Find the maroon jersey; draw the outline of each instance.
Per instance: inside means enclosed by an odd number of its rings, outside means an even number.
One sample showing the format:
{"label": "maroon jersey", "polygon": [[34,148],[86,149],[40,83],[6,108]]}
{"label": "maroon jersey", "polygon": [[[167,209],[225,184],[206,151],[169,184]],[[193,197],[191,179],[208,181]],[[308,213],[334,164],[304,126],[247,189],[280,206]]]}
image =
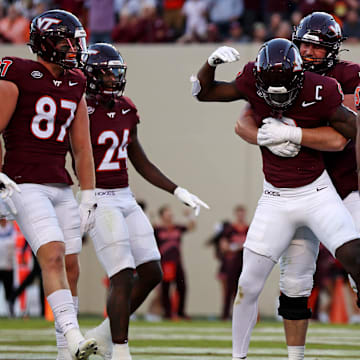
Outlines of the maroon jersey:
{"label": "maroon jersey", "polygon": [[129,98],[122,96],[115,102],[114,108],[109,109],[102,105],[93,96],[87,99],[90,122],[90,128],[96,174],[96,187],[108,189],[128,187],[127,156],[127,147],[130,142],[131,138],[130,134],[139,122],[139,118],[136,107]]}
{"label": "maroon jersey", "polygon": [[[343,200],[349,193],[357,190],[357,177],[356,166],[355,143],[351,140],[342,152],[323,152],[325,165],[328,172],[337,191]],[[360,80],[359,76],[360,72],[360,65],[346,61],[341,61],[335,65],[326,75],[336,79],[342,87],[344,94],[354,94],[356,88]]]}
{"label": "maroon jersey", "polygon": [[248,225],[242,225],[242,226],[235,223],[233,224],[232,224],[223,232],[223,236],[227,239],[230,245],[232,244],[237,245],[235,251],[229,251],[226,255],[225,253],[225,257],[230,258],[234,257],[236,254],[236,252],[242,252],[243,250],[243,244],[245,243],[246,237],[249,227]]}
{"label": "maroon jersey", "polygon": [[13,82],[17,87],[19,91],[18,101],[13,115],[3,135],[6,149],[3,171],[17,183],[61,183],[72,184],[71,178],[65,168],[65,156],[70,147],[69,136],[69,129],[75,116],[78,105],[83,95],[86,81],[80,70],[67,70],[59,78],[55,78],[40,62],[12,57],[2,58],[1,66],[0,79]]}
{"label": "maroon jersey", "polygon": [[[304,84],[293,106],[282,114],[282,121],[290,125],[297,126],[304,128],[313,128],[327,125],[328,118],[332,115],[335,110],[341,103],[343,99],[341,88],[336,80],[313,73],[309,72],[305,72]],[[325,168],[322,152],[302,146],[298,155],[293,158],[280,157],[273,154],[267,147],[260,146],[263,160],[263,170],[266,180],[276,187],[292,188],[306,185],[312,182],[321,175]],[[236,78],[236,84],[238,89],[246,98],[253,108],[256,122],[259,128],[262,124],[262,119],[276,116],[272,109],[258,93],[255,83],[255,78],[253,73],[254,63],[250,62],[245,66],[243,70]]]}
{"label": "maroon jersey", "polygon": [[154,228],[154,232],[161,256],[161,260],[164,262],[170,261],[175,262],[181,262],[181,251],[180,253],[181,240],[183,233],[187,231],[187,227],[180,225],[175,225],[171,227],[165,227],[159,226]]}

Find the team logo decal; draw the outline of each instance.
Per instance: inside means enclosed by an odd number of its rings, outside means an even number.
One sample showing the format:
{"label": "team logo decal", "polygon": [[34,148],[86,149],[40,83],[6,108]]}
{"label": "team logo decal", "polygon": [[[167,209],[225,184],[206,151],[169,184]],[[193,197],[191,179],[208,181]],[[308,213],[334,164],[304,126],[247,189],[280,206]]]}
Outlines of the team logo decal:
{"label": "team logo decal", "polygon": [[93,114],[95,110],[95,108],[91,106],[87,106],[88,114],[89,115]]}
{"label": "team logo decal", "polygon": [[46,30],[50,28],[53,24],[58,24],[63,20],[47,17],[43,17],[45,18],[39,18],[37,22],[38,27],[42,30]]}
{"label": "team logo decal", "polygon": [[116,113],[117,112],[108,112],[107,115],[108,117],[113,119],[115,117]]}
{"label": "team logo decal", "polygon": [[43,73],[42,73],[39,71],[35,70],[31,72],[31,76],[35,79],[39,79],[43,77]]}

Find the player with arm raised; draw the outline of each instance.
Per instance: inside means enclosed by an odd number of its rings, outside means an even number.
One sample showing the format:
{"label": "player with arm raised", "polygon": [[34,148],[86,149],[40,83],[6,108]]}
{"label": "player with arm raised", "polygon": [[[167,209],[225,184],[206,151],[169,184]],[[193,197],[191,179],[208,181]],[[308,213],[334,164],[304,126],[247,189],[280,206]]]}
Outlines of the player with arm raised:
{"label": "player with arm raised", "polygon": [[[297,157],[282,157],[275,155],[265,146],[261,146],[265,179],[264,184],[264,191],[251,224],[244,247],[244,268],[239,280],[239,288],[233,311],[233,358],[246,358],[252,329],[256,322],[258,297],[271,270],[282,254],[287,249],[296,230],[301,225],[309,227],[355,279],[356,283],[360,284],[359,267],[356,260],[360,255],[360,242],[353,220],[335,190],[327,173],[321,152],[304,146],[300,148]],[[218,82],[214,80],[215,63],[236,60],[233,49],[225,48],[225,55],[217,50],[209,58],[208,62],[198,72],[198,83],[194,81],[193,93],[197,93],[198,100],[227,101],[245,98],[253,108],[257,127],[261,126],[264,119],[271,117],[280,123],[289,125],[289,138],[292,143],[299,145],[308,129],[326,126],[328,122],[346,138],[356,139],[355,115],[341,104],[343,99],[341,88],[335,80],[309,72],[304,72],[302,60],[298,50],[292,43],[284,39],[274,39],[265,44],[260,50],[255,63],[249,62],[232,83]]]}
{"label": "player with arm raised", "polygon": [[[311,311],[306,304],[313,286],[313,275],[315,271],[319,242],[311,230],[301,227],[296,233],[291,244],[282,256],[280,262],[280,300],[279,313],[284,319],[284,324],[289,355],[289,360],[303,358],[306,334]],[[338,55],[342,40],[340,26],[331,15],[321,12],[316,12],[304,17],[293,33],[293,40],[298,47],[303,60],[305,69],[334,78],[339,82],[345,95],[342,103],[355,111],[354,93],[359,81],[360,65],[351,62],[338,60]],[[325,166],[336,189],[353,218],[358,230],[360,230],[360,201],[357,191],[357,182],[355,148],[355,142],[344,138],[330,127],[322,127],[303,133],[301,145],[324,151]],[[255,121],[252,109],[248,108],[236,123],[236,133],[250,143],[266,144],[277,147],[286,148],[288,141],[286,134],[286,129],[275,121],[271,120],[259,130]],[[300,148],[296,149],[290,156],[296,156]],[[302,279],[299,283],[299,273]],[[309,237],[313,240],[307,241]]]}

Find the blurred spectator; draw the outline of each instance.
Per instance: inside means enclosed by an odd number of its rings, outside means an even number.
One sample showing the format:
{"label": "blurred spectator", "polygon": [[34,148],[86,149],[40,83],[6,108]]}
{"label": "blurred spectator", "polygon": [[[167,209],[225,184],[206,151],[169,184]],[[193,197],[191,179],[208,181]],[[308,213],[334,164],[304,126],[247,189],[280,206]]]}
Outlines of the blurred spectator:
{"label": "blurred spectator", "polygon": [[187,0],[184,5],[182,9],[182,13],[185,17],[185,21],[186,25],[184,34],[179,40],[179,42],[187,43],[188,42],[202,42],[206,40],[207,32],[207,0]]}
{"label": "blurred spectator", "polygon": [[217,25],[221,38],[224,39],[229,36],[229,30],[230,24],[234,21],[238,21],[242,15],[244,8],[243,4],[243,0],[208,0],[209,6],[209,21]]}
{"label": "blurred spectator", "polygon": [[275,32],[274,37],[277,38],[285,38],[291,40],[292,36],[292,29],[290,23],[286,21],[281,21],[278,27]]}
{"label": "blurred spectator", "polygon": [[207,42],[211,43],[215,43],[220,42],[222,41],[220,33],[218,28],[216,24],[210,23],[209,22],[207,29]]}
{"label": "blurred spectator", "polygon": [[358,43],[360,39],[360,21],[358,13],[354,10],[350,10],[347,14],[346,18],[343,25],[343,35],[347,38],[346,42],[349,43]]}
{"label": "blurred spectator", "polygon": [[243,28],[239,22],[235,21],[230,24],[229,36],[230,34],[229,38],[226,39],[227,42],[234,43],[247,43],[251,41],[250,37],[244,34]]}
{"label": "blurred spectator", "polygon": [[253,31],[253,24],[257,22],[257,21],[261,21],[260,15],[261,13],[261,3],[260,1],[248,0],[243,0],[244,2],[244,10],[242,18],[243,28],[244,26],[244,31],[246,35],[251,36]]}
{"label": "blurred spectator", "polygon": [[87,24],[90,35],[89,43],[105,42],[110,43],[112,42],[111,33],[115,26],[115,14],[120,11],[120,5],[121,0],[86,0],[85,5],[88,10],[88,20]]}
{"label": "blurred spectator", "polygon": [[149,43],[160,43],[167,42],[170,38],[169,30],[163,18],[158,15],[157,10],[154,4],[152,6],[149,2],[148,4],[144,4],[141,10],[140,17],[136,26],[138,30],[136,31],[137,37],[135,40],[136,42]]}
{"label": "blurred spectator", "polygon": [[252,38],[253,42],[258,43],[262,43],[266,40],[266,36],[267,34],[265,25],[261,22],[258,22],[254,24],[253,29],[253,34]]}
{"label": "blurred spectator", "polygon": [[120,15],[120,19],[118,23],[115,27],[112,32],[112,38],[113,42],[118,43],[136,43],[139,38],[140,29],[139,24],[139,20],[136,13],[130,13],[123,11]]}
{"label": "blurred spectator", "polygon": [[293,27],[297,27],[300,23],[301,20],[303,16],[301,12],[297,11],[294,11],[291,15],[291,24]]}
{"label": "blurred spectator", "polygon": [[176,39],[183,34],[184,22],[184,17],[182,13],[182,8],[186,0],[162,0],[162,7],[164,19],[166,24],[172,33],[171,35],[173,39]]}
{"label": "blurred spectator", "polygon": [[29,39],[29,28],[30,24],[29,20],[24,17],[21,12],[21,3],[15,3],[10,5],[7,11],[7,14],[4,18],[0,19],[0,40],[3,42],[21,44],[27,43]]}
{"label": "blurred spectator", "polygon": [[5,291],[5,295],[8,305],[9,316],[13,316],[14,314],[13,302],[11,300],[13,292],[14,274],[15,248],[16,231],[15,231],[13,223],[4,219],[0,219],[0,282],[2,282],[4,286]]}
{"label": "blurred spectator", "polygon": [[282,18],[280,14],[278,13],[274,13],[270,15],[269,20],[269,24],[267,34],[267,40],[276,37],[276,35],[275,35],[282,21]]}
{"label": "blurred spectator", "polygon": [[233,222],[223,230],[220,242],[220,251],[224,259],[224,269],[226,284],[225,291],[225,295],[222,312],[222,319],[226,320],[230,319],[230,309],[236,294],[238,282],[242,270],[243,256],[243,246],[249,226],[245,219],[246,215],[246,209],[241,205],[237,205],[234,209],[234,222]]}
{"label": "blurred spectator", "polygon": [[186,293],[186,281],[182,257],[181,247],[182,237],[185,232],[193,230],[196,224],[193,216],[187,208],[184,214],[187,218],[187,223],[185,225],[174,223],[172,209],[166,205],[159,209],[160,224],[154,226],[154,231],[160,252],[161,256],[161,262],[163,273],[163,280],[161,284],[162,304],[165,318],[169,319],[173,318],[170,290],[172,284],[176,285],[176,292],[178,299],[177,313],[174,317],[184,318],[188,318],[185,311]]}

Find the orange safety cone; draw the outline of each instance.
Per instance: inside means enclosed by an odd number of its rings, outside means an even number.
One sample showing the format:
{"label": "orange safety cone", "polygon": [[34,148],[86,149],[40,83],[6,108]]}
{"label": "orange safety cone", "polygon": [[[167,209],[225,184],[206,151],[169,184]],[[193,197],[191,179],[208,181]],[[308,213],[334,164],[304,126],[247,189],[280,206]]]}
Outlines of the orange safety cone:
{"label": "orange safety cone", "polygon": [[348,317],[346,301],[344,291],[344,282],[342,278],[338,277],[335,281],[335,285],[334,292],[332,298],[330,313],[330,323],[348,323]]}
{"label": "orange safety cone", "polygon": [[54,321],[54,316],[51,308],[46,298],[45,299],[45,315],[44,315],[46,320],[49,321]]}

